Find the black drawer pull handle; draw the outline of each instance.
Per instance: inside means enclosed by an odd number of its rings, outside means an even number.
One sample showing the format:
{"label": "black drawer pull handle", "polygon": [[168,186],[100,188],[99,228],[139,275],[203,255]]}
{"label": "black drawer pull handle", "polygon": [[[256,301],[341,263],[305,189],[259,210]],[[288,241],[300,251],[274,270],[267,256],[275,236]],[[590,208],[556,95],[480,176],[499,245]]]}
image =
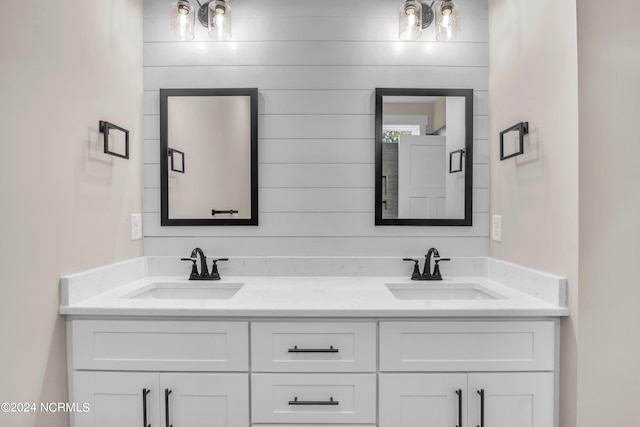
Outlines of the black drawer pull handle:
{"label": "black drawer pull handle", "polygon": [[457,394],[458,402],[458,425],[455,427],[463,427],[462,424],[462,391],[463,390],[459,389],[454,392]]}
{"label": "black drawer pull handle", "polygon": [[289,401],[288,404],[291,405],[305,405],[326,406],[335,406],[339,405],[339,401],[334,401],[333,396],[332,398],[331,396],[329,401],[299,401],[297,397],[295,397],[293,401]]}
{"label": "black drawer pull handle", "polygon": [[290,353],[338,353],[340,349],[334,349],[334,347],[330,345],[330,348],[326,349],[299,349],[297,345],[292,348],[288,349],[289,354]]}
{"label": "black drawer pull handle", "polygon": [[147,424],[148,419],[147,410],[147,396],[150,392],[150,390],[145,388],[144,387],[142,391],[143,407],[143,427],[151,427],[151,424]]}
{"label": "black drawer pull handle", "polygon": [[166,427],[173,427],[170,423],[169,396],[172,392],[172,390],[166,389],[165,390],[165,418]]}
{"label": "black drawer pull handle", "polygon": [[480,395],[480,425],[477,427],[484,427],[484,406],[485,390],[481,389],[476,392]]}

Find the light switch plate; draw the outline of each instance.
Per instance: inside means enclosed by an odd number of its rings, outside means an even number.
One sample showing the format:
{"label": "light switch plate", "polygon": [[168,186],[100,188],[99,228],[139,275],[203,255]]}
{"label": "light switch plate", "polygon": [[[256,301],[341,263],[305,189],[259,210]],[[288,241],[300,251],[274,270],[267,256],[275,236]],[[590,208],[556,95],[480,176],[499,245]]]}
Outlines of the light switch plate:
{"label": "light switch plate", "polygon": [[501,242],[502,226],[502,216],[500,215],[492,215],[491,228],[491,239],[494,241]]}
{"label": "light switch plate", "polygon": [[142,219],[141,214],[131,214],[131,240],[140,240],[142,237]]}

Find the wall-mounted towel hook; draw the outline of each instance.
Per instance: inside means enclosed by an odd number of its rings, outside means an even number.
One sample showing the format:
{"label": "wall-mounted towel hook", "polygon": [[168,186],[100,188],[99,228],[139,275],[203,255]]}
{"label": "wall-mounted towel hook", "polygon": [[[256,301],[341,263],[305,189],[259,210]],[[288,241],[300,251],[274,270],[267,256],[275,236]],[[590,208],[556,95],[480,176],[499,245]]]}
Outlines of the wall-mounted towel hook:
{"label": "wall-mounted towel hook", "polygon": [[[463,168],[463,158],[465,154],[465,149],[458,149],[460,150],[453,151],[449,153],[449,173],[455,173],[462,172]],[[459,165],[454,169],[453,166],[455,162]]]}
{"label": "wall-mounted towel hook", "polygon": [[[524,135],[529,134],[529,129],[528,122],[521,122],[501,132],[500,133],[500,161],[520,155],[524,153]],[[507,155],[504,154],[504,136],[507,132],[518,131],[519,137],[518,151]]]}
{"label": "wall-mounted towel hook", "polygon": [[[170,158],[170,170],[174,172],[185,173],[185,156],[184,152],[175,149],[169,148],[167,150],[167,154]],[[175,166],[179,163],[179,167]]]}
{"label": "wall-mounted towel hook", "polygon": [[[129,131],[123,128],[106,121],[101,120],[99,123],[99,132],[104,135],[104,153],[122,158],[129,159]],[[123,154],[119,153],[109,150],[109,133],[110,129],[119,130],[125,134],[125,153]]]}

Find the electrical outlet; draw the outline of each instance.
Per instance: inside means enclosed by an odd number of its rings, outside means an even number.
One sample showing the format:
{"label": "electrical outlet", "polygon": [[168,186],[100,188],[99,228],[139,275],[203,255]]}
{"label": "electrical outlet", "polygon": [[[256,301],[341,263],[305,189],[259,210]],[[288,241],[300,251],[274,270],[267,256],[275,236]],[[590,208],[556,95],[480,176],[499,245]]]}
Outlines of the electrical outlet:
{"label": "electrical outlet", "polygon": [[501,242],[502,226],[502,216],[500,215],[492,215],[491,232],[491,239],[494,241]]}
{"label": "electrical outlet", "polygon": [[142,237],[142,221],[141,214],[131,214],[131,240],[140,240]]}

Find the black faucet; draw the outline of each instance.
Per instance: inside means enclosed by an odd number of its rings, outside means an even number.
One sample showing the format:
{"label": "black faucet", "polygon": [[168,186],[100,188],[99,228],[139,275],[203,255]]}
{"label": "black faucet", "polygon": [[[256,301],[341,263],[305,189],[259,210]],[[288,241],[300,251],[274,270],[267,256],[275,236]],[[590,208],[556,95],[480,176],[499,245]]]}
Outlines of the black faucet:
{"label": "black faucet", "polygon": [[[192,269],[188,280],[220,280],[220,276],[217,267],[217,262],[222,261],[228,261],[228,258],[221,258],[213,260],[212,271],[210,274],[207,267],[207,259],[202,249],[200,248],[194,248],[189,258],[180,258],[184,261],[192,261]],[[200,260],[201,272],[198,271],[197,260],[199,255]]]}
{"label": "black faucet", "polygon": [[[441,258],[436,248],[430,248],[425,256],[425,261],[423,269],[423,273],[420,273],[419,260],[408,258],[402,259],[405,261],[410,261],[414,262],[414,267],[411,280],[442,280],[442,278],[439,267],[439,262],[444,261],[450,261],[450,258]],[[432,255],[434,258],[434,264],[433,274],[431,271],[431,261]]]}

